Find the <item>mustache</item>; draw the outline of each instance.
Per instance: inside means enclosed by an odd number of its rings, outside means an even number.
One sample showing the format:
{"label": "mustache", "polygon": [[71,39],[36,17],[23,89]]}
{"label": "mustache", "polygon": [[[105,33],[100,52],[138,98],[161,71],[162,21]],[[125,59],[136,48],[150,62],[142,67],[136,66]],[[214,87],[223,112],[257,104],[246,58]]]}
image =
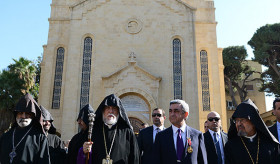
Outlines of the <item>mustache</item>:
{"label": "mustache", "polygon": [[244,126],[240,125],[239,124],[238,128],[244,128]]}
{"label": "mustache", "polygon": [[111,116],[116,117],[114,114],[109,114],[106,116]]}
{"label": "mustache", "polygon": [[20,118],[19,121],[19,123],[23,122],[27,122],[29,119],[30,118],[24,119],[25,118]]}

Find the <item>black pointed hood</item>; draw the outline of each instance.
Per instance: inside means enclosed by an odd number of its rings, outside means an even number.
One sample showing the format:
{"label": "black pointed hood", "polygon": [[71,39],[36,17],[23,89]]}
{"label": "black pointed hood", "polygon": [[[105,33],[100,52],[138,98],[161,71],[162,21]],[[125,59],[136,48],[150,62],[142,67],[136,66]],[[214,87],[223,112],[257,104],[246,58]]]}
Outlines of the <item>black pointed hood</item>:
{"label": "black pointed hood", "polygon": [[118,107],[119,111],[119,117],[117,125],[118,124],[123,124],[129,128],[132,129],[132,127],[129,120],[124,108],[121,102],[121,101],[116,95],[112,94],[108,96],[104,98],[104,99],[101,103],[97,109],[95,113],[96,115],[94,123],[94,125],[102,125],[103,123],[103,117],[102,117],[105,106],[111,106]]}
{"label": "black pointed hood", "polygon": [[42,113],[43,121],[50,121],[51,125],[51,126],[48,132],[50,134],[56,134],[56,129],[53,123],[54,120],[51,115],[49,111],[41,105],[40,108]]}
{"label": "black pointed hood", "polygon": [[[36,127],[40,129],[44,134],[43,125],[43,121],[41,111],[39,105],[37,103],[29,93],[25,94],[27,95],[22,96],[16,105],[14,109],[14,113],[15,119],[18,112],[30,112],[34,113],[35,117],[32,121]],[[14,122],[13,127],[17,127],[18,126],[16,120],[15,123]]]}
{"label": "black pointed hood", "polygon": [[278,141],[271,133],[266,126],[259,114],[259,111],[257,107],[251,100],[252,99],[247,99],[249,100],[246,100],[237,106],[236,110],[233,114],[232,116],[231,123],[228,133],[228,138],[231,139],[237,136],[237,131],[235,123],[232,121],[236,118],[246,118],[250,120],[255,126],[258,133],[261,133],[269,139],[270,139],[275,142],[278,143]]}
{"label": "black pointed hood", "polygon": [[87,105],[83,107],[80,111],[78,116],[77,121],[80,119],[84,120],[83,121],[87,126],[88,128],[89,124],[88,115],[90,113],[94,113],[94,111],[92,107],[90,106],[92,105],[87,104]]}

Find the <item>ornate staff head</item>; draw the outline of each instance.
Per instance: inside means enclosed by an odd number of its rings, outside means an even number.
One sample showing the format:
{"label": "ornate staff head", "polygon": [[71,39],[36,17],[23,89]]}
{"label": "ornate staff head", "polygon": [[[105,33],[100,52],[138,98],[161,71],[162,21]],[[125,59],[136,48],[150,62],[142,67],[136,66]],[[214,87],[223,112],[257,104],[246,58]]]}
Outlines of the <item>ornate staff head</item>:
{"label": "ornate staff head", "polygon": [[91,141],[92,131],[92,130],[94,123],[93,123],[95,119],[95,116],[97,116],[93,113],[89,113],[88,115],[89,119],[89,123],[88,136],[88,140]]}

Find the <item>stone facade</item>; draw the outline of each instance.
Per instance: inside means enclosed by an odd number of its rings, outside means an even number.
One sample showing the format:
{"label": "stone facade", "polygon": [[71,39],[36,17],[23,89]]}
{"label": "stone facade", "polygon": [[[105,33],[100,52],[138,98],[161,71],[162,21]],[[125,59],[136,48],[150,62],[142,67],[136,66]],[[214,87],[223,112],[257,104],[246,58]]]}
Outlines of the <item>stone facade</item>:
{"label": "stone facade", "polygon": [[[208,56],[207,67],[208,84],[210,100],[210,110],[214,110],[221,114],[223,127],[227,127],[222,56],[221,50],[217,48],[216,27],[214,2],[205,0],[119,0],[115,1],[109,0],[53,0],[51,6],[51,15],[49,19],[49,29],[48,42],[44,46],[40,90],[39,103],[48,108],[54,117],[56,126],[61,133],[63,139],[69,139],[79,130],[76,121],[80,107],[81,81],[83,74],[84,39],[90,37],[92,41],[92,52],[91,56],[88,103],[96,109],[105,96],[114,93],[124,100],[127,111],[136,129],[141,122],[152,124],[151,113],[154,108],[159,107],[165,110],[168,118],[169,101],[174,99],[173,58],[173,39],[179,39],[181,44],[182,92],[182,98],[190,105],[190,116],[187,122],[192,127],[203,130],[203,125],[209,111],[203,110],[201,74],[201,63],[200,59],[201,51],[206,51]],[[52,105],[54,92],[57,52],[60,47],[64,48],[64,53],[60,92],[60,103],[58,109],[53,109]],[[166,127],[171,124],[166,118]]]}

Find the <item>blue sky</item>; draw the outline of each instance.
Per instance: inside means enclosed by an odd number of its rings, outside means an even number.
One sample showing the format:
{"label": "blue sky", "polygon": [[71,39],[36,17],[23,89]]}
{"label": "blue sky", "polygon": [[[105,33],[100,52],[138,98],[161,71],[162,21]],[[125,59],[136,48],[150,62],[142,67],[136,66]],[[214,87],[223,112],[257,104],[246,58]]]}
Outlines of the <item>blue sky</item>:
{"label": "blue sky", "polygon": [[[1,21],[0,30],[0,71],[13,62],[12,58],[17,59],[21,56],[31,60],[36,60],[43,52],[42,44],[43,45],[47,43],[48,29],[49,25],[48,20],[50,16],[51,5],[51,0],[10,0],[6,1],[2,0],[0,3],[0,23]],[[217,37],[218,47],[222,48],[237,45],[245,45],[250,56],[249,58],[254,57],[251,48],[247,44],[257,29],[266,24],[280,23],[280,12],[279,8],[280,4],[280,0],[233,0],[215,0],[217,28]],[[267,98],[267,109],[271,109],[272,105],[271,98]]]}

